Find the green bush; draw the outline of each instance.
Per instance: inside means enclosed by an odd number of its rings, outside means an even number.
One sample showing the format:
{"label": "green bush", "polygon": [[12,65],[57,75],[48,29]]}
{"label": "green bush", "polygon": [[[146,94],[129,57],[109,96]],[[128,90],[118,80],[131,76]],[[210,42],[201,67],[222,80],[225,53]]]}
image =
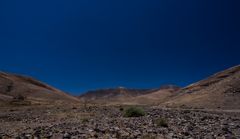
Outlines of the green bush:
{"label": "green bush", "polygon": [[160,127],[168,127],[168,124],[166,119],[162,118],[158,118],[156,121],[157,126]]}
{"label": "green bush", "polygon": [[119,110],[122,111],[125,109],[122,107],[120,107]]}
{"label": "green bush", "polygon": [[124,116],[127,117],[140,117],[145,115],[145,111],[141,108],[137,107],[129,107],[131,108],[127,108],[125,111],[125,112]]}
{"label": "green bush", "polygon": [[83,118],[81,119],[82,123],[88,123],[89,121],[89,119],[87,118]]}

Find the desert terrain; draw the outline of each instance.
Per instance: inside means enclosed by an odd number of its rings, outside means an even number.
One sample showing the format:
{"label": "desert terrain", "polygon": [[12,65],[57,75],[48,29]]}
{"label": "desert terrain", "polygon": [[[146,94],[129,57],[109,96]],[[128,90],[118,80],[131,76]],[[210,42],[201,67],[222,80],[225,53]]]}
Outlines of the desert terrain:
{"label": "desert terrain", "polygon": [[0,121],[1,125],[0,130],[0,138],[61,138],[106,138],[111,138],[122,139],[129,138],[150,139],[154,138],[158,139],[165,138],[220,138],[240,138],[240,116],[239,111],[221,111],[208,110],[210,111],[200,110],[174,109],[164,109],[156,107],[142,106],[145,112],[145,115],[140,117],[124,117],[124,111],[128,106],[87,106],[86,108],[83,106],[63,106],[59,107],[53,106],[40,106],[32,107],[27,106],[23,107],[1,108]]}
{"label": "desert terrain", "polygon": [[91,138],[108,139],[200,139],[240,139],[240,66],[236,66],[215,74],[207,78],[183,88],[172,85],[167,85],[153,89],[128,89],[123,87],[91,91],[79,96],[72,96],[37,80],[29,77],[1,72],[0,77],[0,139],[8,139],[12,138],[21,139],[40,139],[44,138],[55,139],[87,139]]}

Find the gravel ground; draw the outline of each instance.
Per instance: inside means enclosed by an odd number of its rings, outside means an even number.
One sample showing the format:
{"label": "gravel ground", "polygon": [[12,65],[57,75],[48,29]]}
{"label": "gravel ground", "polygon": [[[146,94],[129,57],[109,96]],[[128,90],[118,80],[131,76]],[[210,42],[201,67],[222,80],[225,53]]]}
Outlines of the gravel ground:
{"label": "gravel ground", "polygon": [[[0,108],[0,138],[36,139],[41,138],[63,139],[75,139],[79,138],[86,139],[90,138],[109,139],[168,139],[206,139],[213,139],[217,138],[222,139],[240,139],[240,113],[232,111],[231,112],[215,111],[186,110],[164,109],[153,107],[143,107],[147,115],[140,117],[128,118],[123,116],[125,111],[116,106],[93,106],[85,108],[81,106],[47,106],[31,106],[29,107],[16,107]],[[165,124],[158,123],[162,120]]]}

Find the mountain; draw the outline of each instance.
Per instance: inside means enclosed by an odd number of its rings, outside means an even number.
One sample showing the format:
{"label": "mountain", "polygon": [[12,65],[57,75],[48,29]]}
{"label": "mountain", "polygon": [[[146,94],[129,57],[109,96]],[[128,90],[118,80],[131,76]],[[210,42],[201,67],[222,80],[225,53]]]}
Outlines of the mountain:
{"label": "mountain", "polygon": [[155,91],[157,90],[153,89],[128,89],[123,87],[119,87],[117,88],[101,89],[87,92],[80,96],[79,97],[80,99],[95,100],[105,100],[116,99],[128,97],[134,97],[145,94]]}
{"label": "mountain", "polygon": [[240,109],[240,65],[233,67],[223,71],[215,74],[205,79],[190,85],[180,90],[178,94],[170,100],[162,104],[169,106],[174,107],[200,108],[210,108],[214,109],[218,108],[227,109]]}
{"label": "mountain", "polygon": [[90,91],[78,97],[81,99],[84,100],[90,100],[93,102],[102,102],[110,104],[128,104],[139,105],[137,104],[157,105],[169,107],[195,108],[218,109],[240,109],[240,65],[233,67],[228,69],[217,73],[207,78],[183,88],[178,87],[170,85],[161,87],[157,89],[129,89],[121,87],[113,89],[105,89]]}
{"label": "mountain", "polygon": [[82,100],[88,100],[94,102],[104,102],[110,104],[135,104],[133,105],[142,104],[157,104],[162,101],[165,100],[167,100],[170,96],[174,95],[177,90],[179,90],[179,87],[172,85],[166,85],[161,87],[157,89],[130,89],[121,87],[108,89],[103,89],[92,91],[90,91],[78,97]]}
{"label": "mountain", "polygon": [[39,81],[30,77],[26,77],[26,76],[12,74],[10,73],[0,72],[0,103],[12,101],[12,100],[21,98],[22,97],[34,103],[34,102],[38,103],[39,102],[49,103],[56,102],[78,102],[79,100],[74,97],[67,94],[59,90]]}

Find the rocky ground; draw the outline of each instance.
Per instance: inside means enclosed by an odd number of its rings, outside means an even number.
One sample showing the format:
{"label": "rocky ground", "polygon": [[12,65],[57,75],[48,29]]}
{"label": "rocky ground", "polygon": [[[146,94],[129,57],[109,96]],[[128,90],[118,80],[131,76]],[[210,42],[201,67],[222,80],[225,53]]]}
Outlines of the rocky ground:
{"label": "rocky ground", "polygon": [[[130,139],[134,138],[145,139],[162,139],[183,138],[200,139],[204,138],[209,139],[215,138],[224,139],[240,139],[240,112],[223,112],[219,111],[217,112],[194,110],[188,110],[164,109],[153,107],[143,107],[147,115],[140,117],[131,118],[123,117],[125,111],[116,106],[103,106],[99,107],[93,106],[89,107],[77,106],[50,106],[46,107],[40,106],[26,106],[24,107],[4,107],[0,108],[0,139],[10,138],[27,139],[49,138],[58,139],[64,138],[66,139],[75,138],[86,139],[90,138],[109,139]],[[159,120],[164,122],[166,124],[159,123]]]}

